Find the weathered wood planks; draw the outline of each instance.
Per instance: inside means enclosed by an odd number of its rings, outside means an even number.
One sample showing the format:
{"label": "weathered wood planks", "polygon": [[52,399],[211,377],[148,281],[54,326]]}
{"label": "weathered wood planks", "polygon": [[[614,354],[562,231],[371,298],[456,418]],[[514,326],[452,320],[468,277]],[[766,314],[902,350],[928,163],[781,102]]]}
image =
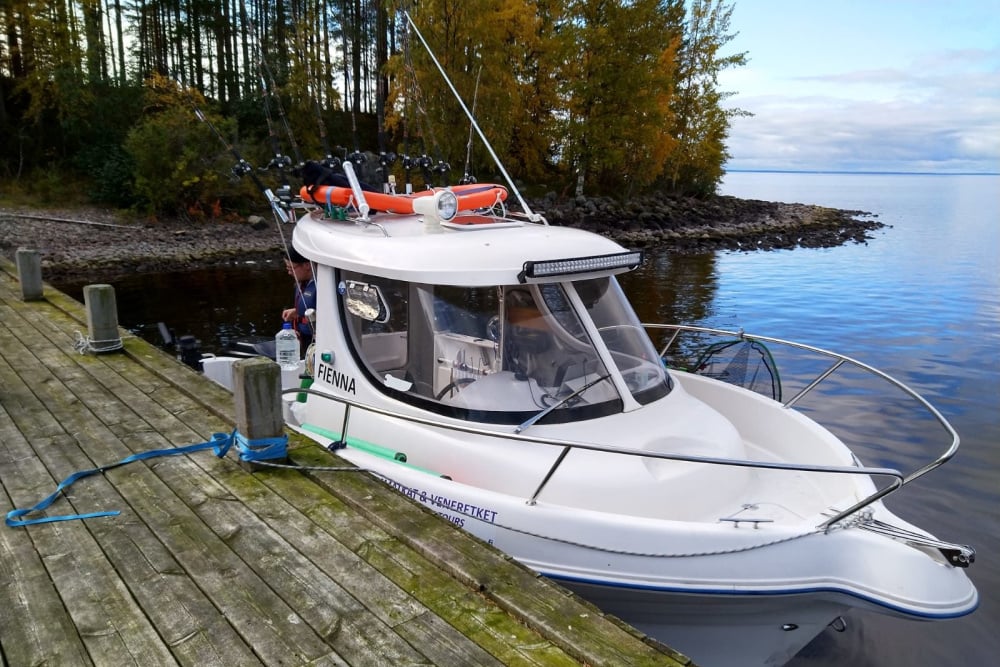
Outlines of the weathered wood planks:
{"label": "weathered wood planks", "polygon": [[[0,529],[0,665],[54,664],[233,665],[269,664],[390,665],[678,665],[687,661],[639,638],[638,634],[431,514],[363,473],[270,469],[250,475],[231,456],[219,460],[210,450],[185,456],[149,459],[88,477],[67,490],[46,515],[119,509],[116,517]],[[46,286],[43,300],[27,303],[18,297],[10,263],[0,263],[0,511],[33,506],[73,472],[114,463],[134,453],[207,441],[215,431],[229,432],[235,418],[230,394],[124,331],[124,354],[78,354],[73,348],[76,332],[87,327],[82,306]],[[299,465],[347,465],[304,439],[293,438],[291,459]]]}

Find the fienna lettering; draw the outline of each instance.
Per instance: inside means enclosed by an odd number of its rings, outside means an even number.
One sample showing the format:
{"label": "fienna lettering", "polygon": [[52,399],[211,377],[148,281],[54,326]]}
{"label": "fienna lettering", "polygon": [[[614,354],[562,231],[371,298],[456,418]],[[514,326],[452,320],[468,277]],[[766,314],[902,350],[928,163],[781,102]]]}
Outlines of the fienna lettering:
{"label": "fienna lettering", "polygon": [[354,377],[345,374],[338,371],[331,366],[325,363],[321,363],[317,369],[316,374],[316,378],[341,390],[352,394],[356,394],[356,382]]}

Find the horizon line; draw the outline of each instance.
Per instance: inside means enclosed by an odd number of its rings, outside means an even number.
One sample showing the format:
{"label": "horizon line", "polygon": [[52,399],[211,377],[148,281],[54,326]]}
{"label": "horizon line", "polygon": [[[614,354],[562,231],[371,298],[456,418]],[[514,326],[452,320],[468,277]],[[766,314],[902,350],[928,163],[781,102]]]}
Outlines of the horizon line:
{"label": "horizon line", "polygon": [[888,175],[927,175],[939,176],[943,175],[950,176],[1000,176],[1000,172],[983,172],[977,171],[957,172],[909,171],[883,171],[828,169],[791,169],[769,168],[724,168],[724,172],[761,173],[803,173],[828,174]]}

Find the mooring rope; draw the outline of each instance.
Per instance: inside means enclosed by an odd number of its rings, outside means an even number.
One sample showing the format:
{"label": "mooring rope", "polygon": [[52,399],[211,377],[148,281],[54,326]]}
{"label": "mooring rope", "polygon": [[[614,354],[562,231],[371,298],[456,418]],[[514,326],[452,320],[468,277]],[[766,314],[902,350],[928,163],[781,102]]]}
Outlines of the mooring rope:
{"label": "mooring rope", "polygon": [[114,510],[52,516],[29,519],[20,519],[26,515],[44,510],[54,503],[65,490],[80,479],[94,475],[137,461],[163,456],[171,456],[192,453],[211,448],[219,458],[225,457],[230,447],[235,445],[241,461],[259,462],[270,458],[279,459],[287,456],[287,435],[271,438],[249,439],[235,430],[231,433],[214,433],[211,439],[206,442],[184,446],[154,450],[133,454],[115,463],[74,473],[61,482],[53,493],[30,508],[10,510],[6,516],[6,525],[15,527],[62,521],[112,516],[117,516],[121,511]]}
{"label": "mooring rope", "polygon": [[[231,433],[215,433],[208,442],[167,449],[153,450],[132,455],[116,463],[74,473],[61,482],[54,493],[30,508],[10,510],[6,517],[6,525],[14,527],[68,520],[113,516],[120,514],[118,510],[53,516],[31,519],[20,519],[25,515],[43,510],[50,506],[66,488],[82,478],[96,474],[136,461],[155,457],[191,453],[211,448],[219,458],[224,458],[231,447],[235,446],[241,460],[261,466],[310,472],[335,472],[368,473],[398,489],[413,489],[380,472],[355,466],[316,466],[277,462],[287,458],[287,435],[250,440],[235,430]],[[449,511],[491,526],[530,537],[591,550],[627,556],[662,558],[687,558],[729,554],[750,551],[793,541],[814,535],[857,526],[871,520],[871,515],[863,513],[830,528],[816,528],[797,534],[733,548],[692,552],[666,552],[619,549],[539,533],[494,521],[488,521],[472,512],[459,508],[441,506]]]}
{"label": "mooring rope", "polygon": [[[866,520],[863,515],[828,528],[814,528],[804,532],[759,543],[726,549],[695,552],[656,552],[636,551],[612,548],[534,532],[506,524],[486,520],[472,512],[452,507],[440,506],[450,512],[508,531],[535,538],[601,552],[629,556],[665,558],[677,558],[700,557],[744,552],[772,546],[839,529],[848,528],[862,523]],[[309,466],[290,463],[276,463],[272,461],[261,461],[260,465],[269,467],[317,472],[367,472],[397,489],[413,489],[380,472],[365,468],[350,466]]]}
{"label": "mooring rope", "polygon": [[99,340],[95,340],[77,330],[75,333],[75,338],[73,346],[81,355],[90,352],[98,353],[114,351],[123,349],[124,345],[121,336],[115,339]]}

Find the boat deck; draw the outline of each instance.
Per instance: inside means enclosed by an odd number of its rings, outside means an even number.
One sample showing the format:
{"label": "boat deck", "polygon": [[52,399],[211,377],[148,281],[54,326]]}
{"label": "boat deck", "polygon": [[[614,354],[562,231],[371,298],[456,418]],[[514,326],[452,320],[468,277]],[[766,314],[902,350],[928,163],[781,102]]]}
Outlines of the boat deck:
{"label": "boat deck", "polygon": [[[231,454],[220,460],[209,450],[186,455],[146,459],[83,478],[71,487],[46,511],[49,515],[119,509],[121,515],[0,529],[0,665],[70,664],[215,665],[283,664],[370,665],[682,665],[691,663],[457,529],[363,473],[268,468],[251,474]],[[73,347],[76,331],[88,331],[83,306],[46,285],[43,301],[23,302],[12,264],[0,261],[0,511],[33,507],[73,473],[117,462],[134,453],[205,442],[214,433],[232,430],[232,395],[140,339],[124,333],[124,352],[79,354]],[[298,465],[347,465],[308,441],[292,436],[290,457]]]}

